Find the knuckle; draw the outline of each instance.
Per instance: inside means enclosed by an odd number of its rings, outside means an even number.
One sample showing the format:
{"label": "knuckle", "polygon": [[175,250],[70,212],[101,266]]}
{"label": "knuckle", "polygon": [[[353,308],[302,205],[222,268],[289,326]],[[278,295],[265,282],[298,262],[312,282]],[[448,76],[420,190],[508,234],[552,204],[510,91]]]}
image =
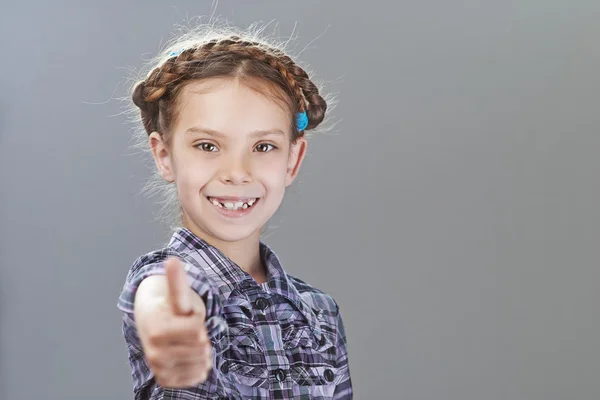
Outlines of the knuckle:
{"label": "knuckle", "polygon": [[196,360],[193,364],[189,364],[185,366],[181,365],[178,366],[176,362],[167,366],[163,361],[164,359],[159,352],[154,351],[147,355],[148,360],[154,373],[156,382],[163,387],[181,388],[194,386],[205,382],[208,378],[213,365],[212,357],[202,357]]}
{"label": "knuckle", "polygon": [[191,327],[183,326],[178,326],[177,328],[173,328],[170,332],[171,336],[178,338],[178,339],[190,337],[194,334],[195,328]]}
{"label": "knuckle", "polygon": [[197,335],[197,341],[199,345],[204,346],[210,346],[211,344],[211,342],[207,334],[205,333],[201,333]]}
{"label": "knuckle", "polygon": [[197,333],[193,330],[183,330],[185,331],[178,332],[178,336],[181,340],[185,340],[187,342],[193,342],[198,339],[196,338],[198,337]]}
{"label": "knuckle", "polygon": [[183,372],[179,374],[179,378],[177,384],[183,387],[188,387],[197,385],[205,382],[208,376],[208,372],[203,368],[197,365],[188,368]]}
{"label": "knuckle", "polygon": [[206,334],[206,328],[201,324],[194,324],[194,326],[192,330],[191,328],[191,332],[195,335],[199,336],[204,334],[205,332]]}
{"label": "knuckle", "polygon": [[155,345],[159,343],[163,340],[165,336],[163,331],[158,329],[154,329],[147,333],[148,334],[147,338],[150,343]]}

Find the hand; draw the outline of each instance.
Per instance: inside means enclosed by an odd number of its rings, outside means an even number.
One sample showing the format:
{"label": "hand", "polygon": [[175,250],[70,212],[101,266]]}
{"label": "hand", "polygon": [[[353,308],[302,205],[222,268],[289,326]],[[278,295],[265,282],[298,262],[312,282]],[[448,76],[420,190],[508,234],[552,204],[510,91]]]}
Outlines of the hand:
{"label": "hand", "polygon": [[212,366],[211,347],[205,324],[206,308],[201,297],[190,288],[182,262],[177,258],[171,258],[165,261],[166,275],[149,277],[144,280],[138,290],[142,289],[144,282],[152,278],[158,278],[163,280],[161,293],[167,294],[159,297],[160,301],[149,302],[139,308],[136,317],[138,332],[146,358],[158,384],[164,387],[175,388],[182,388],[195,386],[205,381]]}

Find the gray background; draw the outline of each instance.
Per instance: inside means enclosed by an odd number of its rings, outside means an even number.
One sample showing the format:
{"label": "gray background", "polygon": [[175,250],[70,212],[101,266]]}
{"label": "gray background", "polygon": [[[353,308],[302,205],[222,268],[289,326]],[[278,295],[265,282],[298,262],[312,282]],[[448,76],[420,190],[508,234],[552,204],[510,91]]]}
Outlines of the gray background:
{"label": "gray background", "polygon": [[[242,28],[255,21],[278,19],[280,37],[290,36],[296,21],[299,37],[292,49],[300,50],[318,37],[301,56],[340,100],[333,116],[339,122],[334,131],[314,138],[300,178],[272,223],[268,239],[290,272],[332,294],[341,305],[347,326],[353,378],[357,399],[598,399],[600,395],[600,360],[599,183],[600,1],[345,1],[254,2],[221,1],[216,12]],[[211,2],[117,1],[3,1],[0,11],[0,399],[131,399],[131,379],[116,301],[129,266],[137,256],[162,244],[170,234],[155,219],[156,203],[138,194],[149,174],[142,157],[131,152],[129,130],[114,98],[126,95],[124,83],[131,67],[137,68],[169,37],[175,24],[211,12]]]}

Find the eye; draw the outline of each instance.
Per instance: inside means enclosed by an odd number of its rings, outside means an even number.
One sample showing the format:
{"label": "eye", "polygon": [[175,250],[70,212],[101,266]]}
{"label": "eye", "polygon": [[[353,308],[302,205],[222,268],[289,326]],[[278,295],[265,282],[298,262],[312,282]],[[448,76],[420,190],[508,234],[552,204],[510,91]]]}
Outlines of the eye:
{"label": "eye", "polygon": [[199,148],[200,150],[208,152],[215,152],[218,150],[216,145],[213,144],[208,142],[200,142],[202,143],[198,143],[195,147]]}
{"label": "eye", "polygon": [[260,143],[262,144],[258,144],[255,148],[255,151],[260,152],[267,152],[271,150],[276,148],[274,145],[266,143]]}

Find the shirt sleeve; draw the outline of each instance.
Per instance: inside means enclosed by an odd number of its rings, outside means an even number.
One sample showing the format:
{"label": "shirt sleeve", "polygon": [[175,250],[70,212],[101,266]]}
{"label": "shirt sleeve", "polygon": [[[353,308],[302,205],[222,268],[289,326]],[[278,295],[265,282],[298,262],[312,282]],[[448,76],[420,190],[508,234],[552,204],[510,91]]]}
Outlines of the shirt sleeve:
{"label": "shirt sleeve", "polygon": [[341,313],[338,306],[337,327],[337,347],[338,351],[337,366],[343,375],[343,377],[336,386],[333,397],[333,400],[352,400],[353,396],[353,391],[349,365],[347,346],[347,339],[344,325]]}
{"label": "shirt sleeve", "polygon": [[[139,337],[135,328],[134,307],[135,296],[138,288],[142,281],[148,277],[155,275],[165,275],[164,263],[166,256],[161,260],[152,262],[138,266],[134,265],[129,273],[118,301],[118,308],[124,313],[123,318],[123,333],[131,346],[141,349],[141,345]],[[184,261],[184,267],[190,283],[190,287],[203,299],[206,307],[206,324],[210,339],[225,328],[223,326],[224,322],[220,317],[221,309],[221,304],[217,289],[208,279],[204,271],[198,267]]]}

